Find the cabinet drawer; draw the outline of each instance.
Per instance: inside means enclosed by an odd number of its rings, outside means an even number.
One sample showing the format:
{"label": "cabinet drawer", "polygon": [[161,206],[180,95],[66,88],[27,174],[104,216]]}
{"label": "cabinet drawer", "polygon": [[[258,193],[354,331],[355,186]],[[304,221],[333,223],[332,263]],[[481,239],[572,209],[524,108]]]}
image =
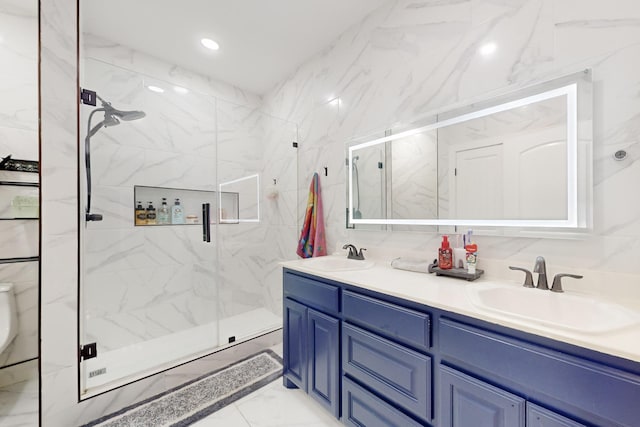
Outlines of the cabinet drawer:
{"label": "cabinet drawer", "polygon": [[484,330],[449,319],[442,319],[440,323],[440,345],[442,358],[481,375],[507,387],[520,390],[523,394],[553,403],[554,408],[561,406],[580,418],[588,419],[598,425],[636,426],[640,417],[640,408],[637,403],[640,392],[640,377],[631,374],[557,351]]}
{"label": "cabinet drawer", "polygon": [[389,303],[348,291],[343,291],[343,313],[345,319],[388,337],[425,350],[430,348],[431,323],[429,314],[409,309],[395,304]]}
{"label": "cabinet drawer", "polygon": [[372,394],[352,381],[343,376],[342,381],[342,422],[346,425],[360,427],[419,427],[425,425],[416,421]]}
{"label": "cabinet drawer", "polygon": [[342,334],[343,350],[342,367],[344,373],[349,375],[391,401],[401,406],[412,413],[426,420],[431,418],[432,369],[431,358],[351,325],[343,324]]}
{"label": "cabinet drawer", "polygon": [[284,295],[308,306],[327,313],[336,315],[339,313],[340,293],[340,287],[319,281],[296,275],[291,273],[285,272],[284,277]]}

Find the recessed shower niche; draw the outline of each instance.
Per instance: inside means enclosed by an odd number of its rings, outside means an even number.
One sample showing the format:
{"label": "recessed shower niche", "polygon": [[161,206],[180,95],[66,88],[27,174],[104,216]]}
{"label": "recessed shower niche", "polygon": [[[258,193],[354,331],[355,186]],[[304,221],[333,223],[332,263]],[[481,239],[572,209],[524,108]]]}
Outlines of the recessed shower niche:
{"label": "recessed shower niche", "polygon": [[[245,199],[246,195],[239,192],[224,192],[157,187],[141,186],[135,185],[134,190],[134,210],[133,221],[136,226],[165,226],[215,224],[217,223],[236,224],[240,223],[239,208],[241,198]],[[250,189],[250,193],[255,193],[257,189]],[[149,213],[152,217],[152,221],[148,221]],[[207,223],[205,217],[210,218]]]}

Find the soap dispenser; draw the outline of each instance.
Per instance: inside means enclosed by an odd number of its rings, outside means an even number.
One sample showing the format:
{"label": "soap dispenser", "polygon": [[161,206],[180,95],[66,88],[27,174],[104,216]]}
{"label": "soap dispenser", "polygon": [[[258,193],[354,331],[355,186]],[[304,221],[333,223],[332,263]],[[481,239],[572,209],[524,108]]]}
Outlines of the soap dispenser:
{"label": "soap dispenser", "polygon": [[160,224],[170,224],[170,211],[168,205],[167,207],[167,202],[166,198],[162,198],[162,202],[161,206],[158,210],[157,217],[157,223]]}
{"label": "soap dispenser", "polygon": [[146,210],[146,223],[149,225],[156,225],[157,221],[156,212],[156,210],[152,203],[153,202],[148,202],[148,206]]}
{"label": "soap dispenser", "polygon": [[184,224],[185,221],[183,209],[181,205],[179,197],[175,199],[175,203],[171,208],[171,223],[174,224]]}
{"label": "soap dispenser", "polygon": [[438,266],[440,269],[447,270],[452,269],[453,263],[452,249],[450,248],[450,244],[448,240],[448,236],[443,234],[443,239],[441,245],[439,249],[438,262]]}
{"label": "soap dispenser", "polygon": [[142,205],[141,201],[138,201],[135,210],[135,225],[146,225],[147,223],[146,212],[143,206]]}

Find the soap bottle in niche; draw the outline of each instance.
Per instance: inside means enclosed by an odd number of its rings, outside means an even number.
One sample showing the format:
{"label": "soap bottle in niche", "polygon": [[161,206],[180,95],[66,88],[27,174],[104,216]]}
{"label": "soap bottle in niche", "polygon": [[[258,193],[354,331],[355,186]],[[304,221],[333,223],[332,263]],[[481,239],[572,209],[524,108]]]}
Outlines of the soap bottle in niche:
{"label": "soap bottle in niche", "polygon": [[147,223],[146,212],[143,206],[142,205],[141,201],[138,201],[135,210],[135,225],[146,225]]}
{"label": "soap bottle in niche", "polygon": [[147,225],[155,225],[157,224],[156,211],[155,207],[153,206],[152,202],[148,202],[149,204],[146,210],[146,221]]}
{"label": "soap bottle in niche", "polygon": [[170,224],[170,212],[169,208],[167,204],[166,198],[162,198],[162,203],[159,209],[158,208],[157,219],[157,223],[160,224]]}
{"label": "soap bottle in niche", "polygon": [[452,268],[453,261],[452,250],[449,243],[447,235],[443,235],[443,239],[441,245],[439,249],[438,266],[440,269],[447,270]]}
{"label": "soap bottle in niche", "polygon": [[174,224],[184,224],[184,214],[183,209],[180,203],[180,199],[176,197],[175,202],[175,203],[171,208],[171,223]]}

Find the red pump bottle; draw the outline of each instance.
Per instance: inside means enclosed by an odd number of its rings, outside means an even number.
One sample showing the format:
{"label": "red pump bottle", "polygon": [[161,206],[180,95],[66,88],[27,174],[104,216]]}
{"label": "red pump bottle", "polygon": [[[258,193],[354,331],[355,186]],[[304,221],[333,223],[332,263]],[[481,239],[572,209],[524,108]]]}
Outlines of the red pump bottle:
{"label": "red pump bottle", "polygon": [[451,269],[453,265],[453,261],[452,250],[449,243],[447,235],[443,235],[443,239],[441,245],[439,249],[438,262],[438,268],[445,270]]}

